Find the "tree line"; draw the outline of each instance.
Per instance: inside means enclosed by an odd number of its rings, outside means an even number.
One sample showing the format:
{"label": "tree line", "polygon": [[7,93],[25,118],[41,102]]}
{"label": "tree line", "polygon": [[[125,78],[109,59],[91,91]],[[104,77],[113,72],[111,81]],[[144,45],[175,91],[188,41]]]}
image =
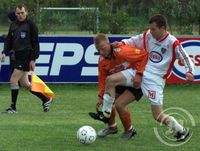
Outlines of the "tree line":
{"label": "tree line", "polygon": [[[151,16],[157,14],[161,14],[165,15],[168,19],[169,29],[170,32],[175,32],[178,34],[200,34],[200,0],[143,0],[80,0],[28,0],[1,0],[0,11],[1,16],[4,16],[8,11],[13,9],[17,3],[21,2],[26,4],[28,6],[29,12],[30,17],[36,21],[40,26],[42,28],[42,23],[40,7],[45,7],[91,7],[98,8],[98,12],[90,11],[84,11],[81,15],[79,22],[79,27],[81,30],[90,31],[91,33],[102,32],[113,34],[126,34],[133,30],[140,32],[148,27],[148,21]],[[99,24],[97,27],[96,25],[97,14],[98,16]],[[40,30],[46,30],[42,29]]]}

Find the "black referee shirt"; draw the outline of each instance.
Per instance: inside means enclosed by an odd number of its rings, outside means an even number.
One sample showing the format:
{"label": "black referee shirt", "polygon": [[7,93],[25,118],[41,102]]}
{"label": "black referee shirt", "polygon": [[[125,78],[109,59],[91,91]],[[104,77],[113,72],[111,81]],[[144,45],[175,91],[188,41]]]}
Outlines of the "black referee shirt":
{"label": "black referee shirt", "polygon": [[16,52],[19,51],[32,51],[31,59],[34,60],[38,58],[39,56],[39,47],[38,34],[38,30],[36,26],[31,20],[27,19],[25,21],[21,22],[20,22],[17,20],[12,23],[11,23],[8,34],[5,41],[4,45],[4,49],[2,53],[6,53],[12,50]]}

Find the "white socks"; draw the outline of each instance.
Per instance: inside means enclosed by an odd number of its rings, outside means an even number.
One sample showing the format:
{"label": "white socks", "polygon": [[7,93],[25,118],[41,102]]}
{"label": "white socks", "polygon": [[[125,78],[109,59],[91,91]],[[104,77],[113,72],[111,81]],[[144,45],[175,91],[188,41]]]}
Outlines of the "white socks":
{"label": "white socks", "polygon": [[180,125],[174,117],[170,116],[169,115],[170,122],[168,124],[169,127],[176,132],[183,132],[184,129],[182,125]]}
{"label": "white socks", "polygon": [[105,112],[110,113],[111,115],[112,108],[115,98],[111,97],[109,94],[105,93],[103,97],[103,104],[102,111]]}

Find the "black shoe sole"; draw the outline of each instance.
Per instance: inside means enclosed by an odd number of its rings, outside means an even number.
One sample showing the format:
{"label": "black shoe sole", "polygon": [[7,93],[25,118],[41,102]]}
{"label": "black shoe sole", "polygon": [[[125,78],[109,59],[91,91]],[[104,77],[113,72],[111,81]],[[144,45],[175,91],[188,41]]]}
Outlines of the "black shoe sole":
{"label": "black shoe sole", "polygon": [[187,133],[183,139],[178,139],[175,141],[180,142],[185,141],[189,135],[189,130],[187,130]]}
{"label": "black shoe sole", "polygon": [[99,117],[99,113],[89,112],[89,114],[88,112],[89,116],[96,120],[103,121],[101,122],[108,123],[110,119],[104,117],[102,118]]}
{"label": "black shoe sole", "polygon": [[180,139],[175,140],[178,142],[182,142],[186,140],[189,135],[189,133],[184,137],[186,138]]}

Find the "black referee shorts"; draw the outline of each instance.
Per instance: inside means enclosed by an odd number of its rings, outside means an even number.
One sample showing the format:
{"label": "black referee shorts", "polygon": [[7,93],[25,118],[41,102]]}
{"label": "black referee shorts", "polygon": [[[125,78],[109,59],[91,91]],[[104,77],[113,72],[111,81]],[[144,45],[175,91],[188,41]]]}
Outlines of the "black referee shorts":
{"label": "black referee shorts", "polygon": [[121,86],[117,86],[116,89],[116,93],[121,94],[126,90],[130,91],[135,97],[135,100],[138,101],[140,100],[143,95],[141,88],[140,89],[136,89],[132,87]]}
{"label": "black referee shorts", "polygon": [[11,61],[10,59],[11,67],[13,68],[24,71],[30,71],[31,51],[27,51],[29,50],[25,51],[22,51],[12,52],[12,55],[11,53],[10,57]]}

